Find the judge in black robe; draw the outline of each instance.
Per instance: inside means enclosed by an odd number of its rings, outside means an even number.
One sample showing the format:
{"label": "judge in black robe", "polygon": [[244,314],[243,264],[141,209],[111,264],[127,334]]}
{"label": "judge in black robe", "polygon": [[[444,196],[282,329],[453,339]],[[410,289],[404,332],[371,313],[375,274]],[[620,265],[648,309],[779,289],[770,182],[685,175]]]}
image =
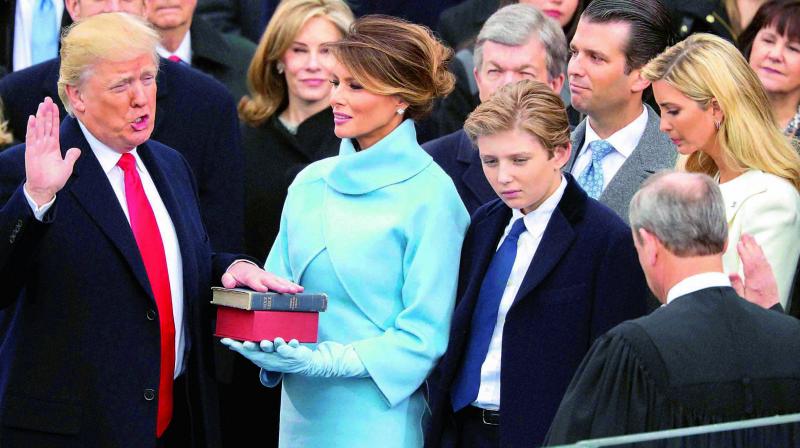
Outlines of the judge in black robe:
{"label": "judge in black robe", "polygon": [[[800,321],[773,309],[765,309],[741,298],[721,271],[721,249],[727,236],[719,240],[720,252],[705,256],[717,269],[693,268],[700,256],[683,258],[670,253],[653,234],[639,227],[660,245],[659,256],[648,257],[647,238],[637,239],[637,250],[650,286],[665,305],[647,316],[622,323],[597,340],[579,367],[563,399],[548,433],[546,445],[566,444],[589,439],[711,424],[800,412]],[[670,439],[639,446],[778,447],[800,446],[800,424],[785,424]],[[631,203],[631,227],[637,232],[634,207],[638,196],[653,194],[646,183]],[[673,267],[657,267],[652,259],[673,257]],[[671,225],[689,234],[697,228],[683,228],[676,222]],[[670,276],[679,281],[665,285],[660,281]],[[666,210],[667,214],[681,217],[688,215]],[[719,204],[719,220],[724,222],[724,212]]]}

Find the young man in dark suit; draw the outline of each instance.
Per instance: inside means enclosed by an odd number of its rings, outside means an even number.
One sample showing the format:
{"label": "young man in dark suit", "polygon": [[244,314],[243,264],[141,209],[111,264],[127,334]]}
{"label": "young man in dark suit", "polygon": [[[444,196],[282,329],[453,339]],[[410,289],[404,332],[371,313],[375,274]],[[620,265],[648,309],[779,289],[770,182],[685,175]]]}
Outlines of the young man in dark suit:
{"label": "young man in dark suit", "polygon": [[[567,59],[566,39],[559,25],[536,8],[529,5],[511,5],[498,10],[486,21],[478,36],[474,52],[476,65],[473,73],[468,74],[475,78],[481,101],[485,101],[492,96],[497,89],[509,83],[523,79],[537,79],[548,84],[554,92],[560,92],[564,81],[564,68]],[[424,144],[423,147],[451,177],[469,213],[473,213],[478,207],[496,197],[482,172],[480,161],[470,140],[462,128],[455,132]]]}
{"label": "young man in dark suit", "polygon": [[594,340],[616,324],[644,313],[646,285],[636,257],[628,226],[608,208],[588,197],[571,176],[560,171],[570,156],[569,126],[564,104],[548,85],[534,81],[522,81],[504,87],[472,112],[465,125],[466,132],[477,145],[484,172],[498,198],[475,211],[464,242],[456,308],[453,318],[448,349],[429,381],[433,418],[426,436],[426,447],[540,446],[570,378]]}
{"label": "young man in dark suit", "polygon": [[[178,150],[188,161],[196,177],[203,220],[214,249],[220,251],[239,251],[242,245],[244,203],[243,192],[243,164],[236,106],[231,96],[220,83],[184,65],[162,59],[156,81],[158,102],[152,139]],[[61,59],[56,58],[8,75],[0,80],[0,93],[9,127],[17,141],[24,141],[28,117],[35,114],[39,103],[46,97],[52,97],[59,109],[60,117],[66,117],[65,109],[58,96],[57,88]],[[119,2],[112,0],[66,0],[66,8],[75,21],[101,13],[120,11],[142,16],[145,12],[145,0]]]}
{"label": "young man in dark suit", "polygon": [[302,288],[274,276],[236,255],[212,252],[201,218],[193,175],[185,159],[173,149],[149,139],[154,127],[158,34],[140,19],[128,14],[109,13],[82,20],[64,37],[59,93],[71,115],[59,126],[58,108],[48,97],[28,122],[26,143],[0,152],[0,281],[4,286],[0,308],[9,319],[0,350],[0,443],[4,446],[205,447],[220,446],[208,300],[212,283],[298,293]]}
{"label": "young man in dark suit", "polygon": [[[740,297],[722,267],[722,257],[727,239],[727,222],[721,193],[716,182],[706,175],[670,172],[651,177],[634,196],[630,208],[630,220],[638,257],[650,287],[664,306],[645,317],[620,324],[596,342],[570,385],[550,430],[548,444],[570,444],[580,440],[795,413],[800,409],[800,322],[782,313],[773,276],[771,301],[758,299],[758,288],[747,288],[757,280],[754,272],[745,266],[745,278],[734,282],[742,295],[760,305],[750,303]],[[727,431],[671,440],[681,446],[771,447],[797,445],[798,423],[735,431]],[[741,253],[755,242],[744,238],[738,248]],[[772,304],[777,310],[764,309]]]}

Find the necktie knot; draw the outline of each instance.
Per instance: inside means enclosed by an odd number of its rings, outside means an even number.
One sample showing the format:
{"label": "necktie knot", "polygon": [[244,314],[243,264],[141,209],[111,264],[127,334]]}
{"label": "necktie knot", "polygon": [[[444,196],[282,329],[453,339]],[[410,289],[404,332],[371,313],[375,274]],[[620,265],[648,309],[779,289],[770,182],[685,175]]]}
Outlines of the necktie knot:
{"label": "necktie knot", "polygon": [[590,143],[588,147],[592,152],[592,162],[600,162],[609,154],[615,149],[611,144],[604,140],[597,140]]}
{"label": "necktie knot", "polygon": [[173,54],[174,55],[170,55],[167,59],[173,62],[180,63],[184,61],[178,56]]}
{"label": "necktie knot", "polygon": [[133,170],[135,170],[135,159],[130,153],[126,153],[122,155],[117,164],[123,171],[125,173],[129,173]]}
{"label": "necktie knot", "polygon": [[513,224],[511,229],[506,237],[507,240],[518,240],[519,236],[526,230],[524,223],[524,218],[518,218]]}

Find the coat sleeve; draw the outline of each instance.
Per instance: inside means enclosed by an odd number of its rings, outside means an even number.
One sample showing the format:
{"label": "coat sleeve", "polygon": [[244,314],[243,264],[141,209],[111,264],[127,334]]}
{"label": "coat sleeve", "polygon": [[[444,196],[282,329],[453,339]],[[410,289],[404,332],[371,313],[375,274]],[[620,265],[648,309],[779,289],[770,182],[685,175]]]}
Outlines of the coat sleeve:
{"label": "coat sleeve", "polygon": [[[750,198],[744,203],[734,219],[741,220],[741,232],[751,234],[761,247],[774,272],[778,287],[779,296],[781,305],[786,308],[791,287],[800,253],[800,218],[799,213],[797,191],[781,188],[779,189],[769,189],[766,194],[760,194]],[[737,269],[743,277],[742,267],[737,255]],[[738,235],[736,235],[737,241],[729,240],[729,245],[734,245],[733,250],[738,242]]]}
{"label": "coat sleeve", "polygon": [[603,260],[598,269],[596,280],[597,286],[594,301],[591,322],[591,339],[595,340],[616,325],[626,320],[639,317],[645,314],[646,309],[648,289],[645,278],[638,260],[631,234],[627,230],[616,232],[610,242]]}
{"label": "coat sleeve", "polygon": [[379,336],[354,342],[354,347],[370,376],[382,393],[388,405],[393,406],[407,398],[419,388],[446,349],[451,318],[454,306],[461,248],[470,219],[451,182],[445,194],[426,200],[428,207],[420,208],[413,218],[403,259],[404,282],[401,290],[402,310],[396,317],[392,326]]}
{"label": "coat sleeve", "polygon": [[645,431],[653,411],[659,404],[659,395],[655,392],[653,384],[635,351],[619,333],[613,332],[597,340],[579,367],[568,388],[551,425],[544,446],[569,444],[588,439],[641,432]]}

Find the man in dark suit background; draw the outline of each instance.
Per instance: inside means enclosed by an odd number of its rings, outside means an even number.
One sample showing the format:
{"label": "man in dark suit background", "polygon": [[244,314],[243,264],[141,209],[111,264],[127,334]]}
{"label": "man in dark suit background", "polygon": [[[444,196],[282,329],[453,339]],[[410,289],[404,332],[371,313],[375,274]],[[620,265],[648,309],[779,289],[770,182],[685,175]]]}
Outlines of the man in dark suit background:
{"label": "man in dark suit background", "polygon": [[[474,76],[481,101],[485,101],[492,96],[497,89],[509,83],[523,79],[537,79],[548,84],[555,93],[560,92],[564,79],[564,68],[567,58],[567,43],[563,32],[556,22],[543,15],[539,9],[529,5],[510,5],[495,12],[486,22],[479,34],[474,50],[475,68],[469,76]],[[497,197],[483,174],[478,153],[464,131],[460,130],[424,144],[423,147],[451,177],[470,215],[483,204]]]}
{"label": "man in dark suit background", "polygon": [[230,287],[237,285],[294,292],[302,289],[262,271],[255,264],[230,254],[213,253],[200,218],[192,172],[180,153],[149,139],[154,125],[158,35],[141,19],[127,14],[100,14],[80,22],[65,36],[58,92],[72,115],[60,125],[56,105],[48,98],[28,122],[26,144],[0,152],[0,278],[5,289],[0,305],[13,316],[0,351],[0,443],[4,446],[101,446],[106,447],[219,446],[208,302],[212,280]]}
{"label": "man in dark suit background", "polygon": [[[20,70],[42,61],[36,60],[31,48],[33,33],[38,33],[44,30],[50,31],[44,35],[45,39],[50,42],[49,46],[51,53],[45,59],[49,59],[57,55],[60,30],[72,23],[70,16],[65,14],[63,0],[48,0],[50,5],[41,1],[30,1],[25,4],[16,0],[0,0],[0,78],[12,71]],[[42,6],[52,15],[44,17],[37,16],[33,10]],[[20,40],[16,39],[19,32],[25,33]],[[42,21],[53,25],[50,30]],[[18,51],[22,53],[15,56]]]}
{"label": "man in dark suit background", "polygon": [[672,43],[672,31],[669,13],[660,0],[593,0],[580,17],[571,45],[571,55],[567,71],[573,108],[588,116],[576,128],[572,135],[573,155],[566,168],[590,195],[611,208],[624,220],[628,219],[627,209],[631,198],[643,180],[656,171],[674,167],[677,152],[669,138],[659,130],[659,116],[650,106],[643,104],[643,95],[651,84],[640,76],[641,67]]}
{"label": "man in dark suit background", "polygon": [[[723,272],[722,257],[727,239],[727,226],[722,195],[716,183],[706,175],[673,172],[659,174],[650,178],[635,195],[630,206],[630,222],[639,259],[651,290],[665,305],[648,316],[618,325],[595,343],[572,381],[549,432],[548,443],[566,444],[588,439],[800,412],[800,322],[780,312],[773,276],[773,301],[779,312],[750,303],[739,296]],[[793,424],[709,434],[673,441],[684,446],[734,446],[751,447],[796,446],[800,426]],[[753,279],[746,272],[745,287]],[[740,252],[750,243],[743,241]]]}
{"label": "man in dark suit background", "polygon": [[560,172],[570,153],[568,118],[560,97],[546,84],[526,80],[505,86],[477,108],[464,125],[466,132],[478,146],[485,174],[499,197],[475,211],[463,245],[456,308],[453,317],[448,349],[429,380],[432,420],[425,438],[427,447],[516,447],[540,445],[572,375],[594,340],[619,322],[644,314],[646,285],[637,262],[629,228],[611,210],[588,197],[571,176]]}
{"label": "man in dark suit background", "polygon": [[198,0],[196,13],[210,23],[217,30],[224,33],[241,36],[257,44],[266,27],[268,21],[280,0]]}
{"label": "man in dark suit background", "polygon": [[247,71],[256,46],[246,39],[239,36],[222,34],[203,18],[194,14],[198,0],[147,0],[147,17],[160,33],[162,37],[159,53],[162,57],[183,62],[215,78],[228,88],[237,103],[247,92]]}
{"label": "man in dark suit background", "polygon": [[[157,79],[157,114],[152,138],[177,150],[187,159],[197,180],[202,217],[214,249],[220,251],[239,251],[242,245],[243,213],[243,165],[236,107],[231,96],[219,82],[188,67],[162,59]],[[16,140],[24,142],[26,125],[29,116],[35,114],[39,103],[48,96],[54,99],[62,117],[67,116],[64,107],[58,98],[57,87],[60,65],[60,57],[8,75],[0,81],[0,92],[9,126]],[[77,20],[106,12],[121,11],[143,16],[145,12],[145,0],[121,1],[67,0],[66,7],[73,19]]]}

